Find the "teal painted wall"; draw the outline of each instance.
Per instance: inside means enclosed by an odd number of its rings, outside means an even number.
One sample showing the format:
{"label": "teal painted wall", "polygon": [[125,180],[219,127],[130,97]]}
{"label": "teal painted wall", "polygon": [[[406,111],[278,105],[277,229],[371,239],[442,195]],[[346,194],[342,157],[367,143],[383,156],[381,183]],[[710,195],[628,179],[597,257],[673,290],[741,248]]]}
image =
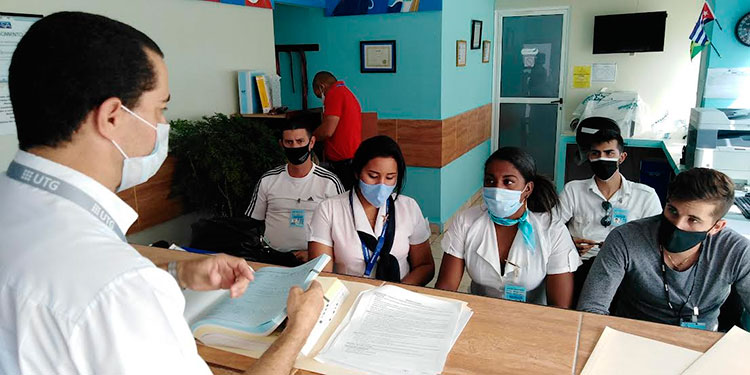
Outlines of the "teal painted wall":
{"label": "teal painted wall", "polygon": [[406,176],[406,183],[404,187],[403,194],[415,199],[422,210],[424,216],[432,223],[442,223],[440,207],[441,197],[441,168],[407,167]]}
{"label": "teal painted wall", "polygon": [[444,223],[467,201],[483,186],[484,164],[490,154],[491,148],[491,142],[488,140],[468,152],[442,168],[440,176],[441,182],[441,218],[440,222]]}
{"label": "teal painted wall", "polygon": [[[494,53],[491,57],[489,63],[482,63],[482,48],[475,50],[470,49],[471,37],[471,20],[478,20],[483,21],[482,40],[490,40],[494,50],[494,18],[495,0],[445,0],[443,4],[442,31],[441,44],[442,48],[441,57],[442,64],[441,73],[442,84],[441,105],[441,112],[442,118],[448,118],[491,102],[492,98],[493,65]],[[456,40],[464,40],[468,42],[467,63],[464,67],[456,67]]]}
{"label": "teal painted wall", "polygon": [[[321,70],[330,71],[346,83],[359,99],[364,111],[377,112],[380,118],[419,119],[441,119],[440,104],[440,54],[441,12],[426,12],[338,17],[324,17],[323,9],[288,6],[279,4],[274,11],[275,44],[320,44],[320,52],[307,52],[309,83],[309,106],[320,107],[322,102],[312,94],[311,82],[315,73]],[[360,73],[360,63],[359,42],[369,40],[397,40],[396,55],[397,73]],[[289,73],[289,54],[282,54],[279,60],[282,78],[282,102],[291,109],[301,109],[299,59],[295,58],[295,80],[297,93],[293,93]]]}
{"label": "teal painted wall", "polygon": [[[702,69],[715,68],[745,68],[750,67],[750,48],[741,44],[735,37],[735,27],[740,17],[749,12],[750,12],[750,1],[746,0],[714,0],[709,2],[712,6],[715,16],[721,24],[723,31],[716,27],[715,22],[709,24],[709,32],[710,38],[721,55],[720,57],[710,48],[702,53],[707,54],[706,61]],[[735,101],[734,99],[720,99],[702,98],[702,106],[718,108],[727,107],[732,107]],[[750,92],[750,86],[746,89]]]}

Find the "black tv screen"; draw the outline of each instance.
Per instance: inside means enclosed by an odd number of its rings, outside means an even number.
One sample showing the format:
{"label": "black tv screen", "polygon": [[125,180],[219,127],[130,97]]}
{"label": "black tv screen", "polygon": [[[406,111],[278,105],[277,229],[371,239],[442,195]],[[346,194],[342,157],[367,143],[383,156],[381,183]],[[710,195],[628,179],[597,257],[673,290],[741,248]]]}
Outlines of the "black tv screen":
{"label": "black tv screen", "polygon": [[667,11],[655,12],[595,16],[593,51],[594,54],[644,52],[656,52],[664,50],[665,31]]}

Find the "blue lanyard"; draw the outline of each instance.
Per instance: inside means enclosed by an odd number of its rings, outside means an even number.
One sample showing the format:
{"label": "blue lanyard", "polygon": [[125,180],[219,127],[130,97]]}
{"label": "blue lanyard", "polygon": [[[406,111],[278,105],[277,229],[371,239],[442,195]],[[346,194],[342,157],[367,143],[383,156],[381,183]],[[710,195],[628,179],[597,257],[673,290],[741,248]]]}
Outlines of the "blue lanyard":
{"label": "blue lanyard", "polygon": [[[364,275],[369,277],[375,265],[384,245],[385,239],[385,235],[388,225],[387,217],[389,209],[388,203],[386,203],[386,219],[384,220],[382,229],[380,237],[378,239],[377,244],[375,250],[370,257],[370,249],[360,240],[366,267]],[[350,204],[352,211],[352,218],[355,225],[355,231],[356,229],[356,220],[354,215],[353,204],[353,188],[350,192]]]}
{"label": "blue lanyard", "polygon": [[6,173],[8,177],[25,184],[41,189],[50,193],[66,199],[79,206],[90,213],[106,226],[115,232],[116,235],[126,243],[126,238],[110,214],[90,196],[78,188],[73,185],[37,170],[13,161],[9,166]]}

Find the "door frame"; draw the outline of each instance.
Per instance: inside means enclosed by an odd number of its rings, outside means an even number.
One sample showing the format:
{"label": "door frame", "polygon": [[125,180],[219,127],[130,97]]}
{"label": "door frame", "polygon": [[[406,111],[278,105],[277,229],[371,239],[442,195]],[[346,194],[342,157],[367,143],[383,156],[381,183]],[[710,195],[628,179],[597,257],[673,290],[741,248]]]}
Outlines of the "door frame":
{"label": "door frame", "polygon": [[[492,100],[492,117],[491,140],[492,153],[498,149],[499,131],[499,104],[504,103],[537,104],[551,104],[549,98],[501,98],[501,81],[502,43],[503,32],[502,21],[504,17],[523,16],[554,15],[563,15],[560,71],[559,92],[559,98],[565,98],[568,73],[569,35],[570,22],[569,15],[571,6],[528,8],[516,9],[503,9],[495,11],[495,29]],[[557,128],[555,142],[555,158],[553,166],[555,180],[565,176],[557,176],[557,165],[559,158],[559,144],[566,114],[565,114],[564,103],[558,105]]]}

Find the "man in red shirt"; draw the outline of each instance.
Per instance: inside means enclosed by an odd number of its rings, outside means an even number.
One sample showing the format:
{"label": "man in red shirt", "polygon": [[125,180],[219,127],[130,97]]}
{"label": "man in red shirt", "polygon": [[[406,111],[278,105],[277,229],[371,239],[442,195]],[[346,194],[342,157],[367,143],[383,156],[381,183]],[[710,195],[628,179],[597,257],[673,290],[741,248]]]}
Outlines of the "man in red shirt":
{"label": "man in red shirt", "polygon": [[350,162],[361,142],[362,124],[361,105],[352,92],[346,87],[343,81],[338,81],[330,72],[322,71],[316,74],[313,80],[313,90],[315,95],[323,100],[324,109],[322,123],[313,133],[318,141],[325,141],[324,155],[331,171],[335,173],[347,190],[351,189],[355,181],[354,174]]}

